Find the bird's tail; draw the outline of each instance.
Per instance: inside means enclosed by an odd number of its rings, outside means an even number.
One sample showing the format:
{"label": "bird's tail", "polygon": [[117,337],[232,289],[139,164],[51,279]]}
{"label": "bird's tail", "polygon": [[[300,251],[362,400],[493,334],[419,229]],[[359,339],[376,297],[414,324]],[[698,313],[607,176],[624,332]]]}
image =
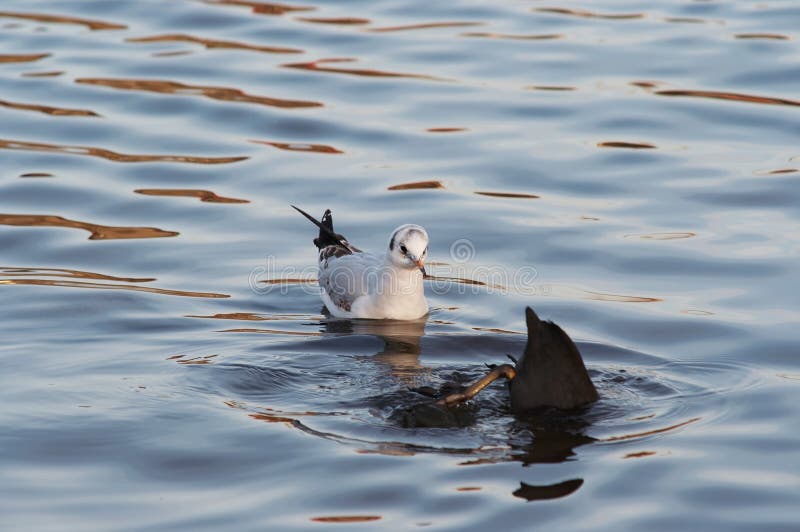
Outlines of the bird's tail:
{"label": "bird's tail", "polygon": [[304,211],[293,205],[292,207],[313,223],[320,229],[319,236],[313,240],[314,243],[319,250],[331,245],[338,245],[346,247],[341,236],[335,233],[333,226],[332,215],[330,209],[326,209],[320,222]]}

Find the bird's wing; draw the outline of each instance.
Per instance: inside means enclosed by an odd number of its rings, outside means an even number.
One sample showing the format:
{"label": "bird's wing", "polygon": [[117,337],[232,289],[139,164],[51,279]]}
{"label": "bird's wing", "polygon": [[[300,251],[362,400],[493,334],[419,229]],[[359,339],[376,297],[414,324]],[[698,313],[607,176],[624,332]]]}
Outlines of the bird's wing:
{"label": "bird's wing", "polygon": [[[360,252],[346,254],[339,256],[332,256],[320,261],[319,270],[319,284],[333,303],[339,308],[345,311],[350,311],[353,303],[356,299],[375,291],[380,273],[381,259],[371,254]],[[325,248],[319,252],[321,256]]]}

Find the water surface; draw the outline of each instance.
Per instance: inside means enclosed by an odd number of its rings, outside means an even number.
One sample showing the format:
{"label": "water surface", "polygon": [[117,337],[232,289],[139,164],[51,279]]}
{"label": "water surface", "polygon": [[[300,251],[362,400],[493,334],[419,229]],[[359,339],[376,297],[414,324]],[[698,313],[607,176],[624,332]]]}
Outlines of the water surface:
{"label": "water surface", "polygon": [[[800,7],[789,1],[724,3],[712,1],[553,3],[526,1],[271,3],[244,0],[79,2],[6,0],[0,10],[0,293],[3,297],[0,522],[8,530],[285,530],[334,527],[455,530],[558,528],[570,530],[795,530],[800,516],[800,472],[797,259],[800,248],[800,48]],[[432,237],[428,320],[401,324],[330,320],[314,288],[314,228],[288,205],[319,213],[331,207],[338,230],[359,247],[380,252],[397,224],[424,224]],[[580,414],[520,419],[510,415],[505,387],[499,384],[450,415],[420,423],[408,410],[426,400],[410,388],[468,382],[524,347],[524,306],[560,324],[578,342],[602,400]]]}

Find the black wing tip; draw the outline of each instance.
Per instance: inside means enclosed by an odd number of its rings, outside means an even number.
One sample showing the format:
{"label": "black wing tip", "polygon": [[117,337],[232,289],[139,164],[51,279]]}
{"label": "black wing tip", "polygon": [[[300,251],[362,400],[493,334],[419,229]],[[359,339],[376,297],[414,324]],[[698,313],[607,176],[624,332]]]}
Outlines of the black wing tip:
{"label": "black wing tip", "polygon": [[291,206],[321,230],[318,239],[314,240],[315,245],[320,249],[332,243],[348,249],[350,248],[344,242],[342,237],[333,231],[331,214],[330,209],[326,209],[321,222],[316,219],[312,216],[295,205],[289,204]]}

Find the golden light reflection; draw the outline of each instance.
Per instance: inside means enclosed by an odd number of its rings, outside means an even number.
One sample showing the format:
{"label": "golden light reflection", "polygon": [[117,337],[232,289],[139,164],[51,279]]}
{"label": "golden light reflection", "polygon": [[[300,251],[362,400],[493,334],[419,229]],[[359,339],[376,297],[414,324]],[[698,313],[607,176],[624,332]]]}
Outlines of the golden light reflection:
{"label": "golden light reflection", "polygon": [[621,20],[640,19],[644,17],[644,14],[638,13],[616,14],[606,14],[593,12],[586,10],[551,7],[544,7],[540,8],[535,8],[534,11],[545,13],[572,16],[583,18],[605,19],[614,20]]}
{"label": "golden light reflection", "polygon": [[541,197],[533,194],[521,193],[499,192],[480,191],[476,191],[475,194],[484,196],[501,198],[524,199],[537,199]]}
{"label": "golden light reflection", "polygon": [[297,17],[296,20],[312,23],[320,24],[343,25],[361,25],[371,23],[370,19],[350,17],[331,17],[327,18],[321,17]]}
{"label": "golden light reflection", "polygon": [[790,38],[786,35],[770,33],[741,33],[734,36],[737,39],[746,39],[771,40],[789,40]]}
{"label": "golden light reflection", "polygon": [[54,268],[5,267],[0,265],[0,275],[16,277],[41,276],[74,278],[115,281],[133,283],[142,283],[155,281],[155,278],[141,278],[121,277],[92,272],[68,269]]}
{"label": "golden light reflection", "polygon": [[312,517],[311,521],[326,523],[355,523],[376,521],[382,519],[382,516],[372,515],[350,515],[346,516],[334,516]]}
{"label": "golden light reflection", "polygon": [[4,11],[0,11],[0,18],[12,18],[47,23],[82,25],[93,31],[102,30],[114,30],[127,29],[126,25],[62,15],[53,15],[41,13],[27,13]]}
{"label": "golden light reflection", "polygon": [[62,71],[42,71],[40,72],[26,72],[21,74],[21,76],[26,77],[38,78],[41,77],[57,77],[62,75],[66,72]]}
{"label": "golden light reflection", "polygon": [[207,4],[249,7],[254,14],[271,15],[277,16],[293,12],[314,11],[316,8],[312,6],[306,6],[292,5],[269,2],[264,2],[249,0],[205,0]]}
{"label": "golden light reflection", "polygon": [[86,282],[33,279],[0,279],[0,284],[17,285],[48,286],[91,289],[132,291],[174,296],[204,298],[229,298],[230,296],[226,294],[187,291],[164,289],[145,286]]}
{"label": "golden light reflection", "polygon": [[102,148],[53,144],[5,139],[0,139],[0,149],[45,152],[96,157],[116,162],[129,163],[152,162],[167,162],[197,164],[228,164],[243,161],[249,158],[245,156],[235,157],[211,157],[168,155],[128,154],[116,152]]}
{"label": "golden light reflection", "polygon": [[144,79],[98,78],[80,78],[75,80],[76,83],[100,86],[121,90],[152,92],[164,94],[193,95],[200,95],[211,99],[229,102],[241,102],[283,108],[301,108],[320,107],[324,105],[319,102],[300,100],[283,99],[249,94],[239,89],[226,87],[193,85],[166,80]]}
{"label": "golden light reflection", "polygon": [[34,62],[48,57],[52,54],[46,53],[42,53],[38,54],[0,54],[0,64],[5,63]]}
{"label": "golden light reflection", "polygon": [[676,429],[681,428],[698,421],[703,418],[699,417],[695,417],[686,421],[666,427],[635,433],[601,439],[598,441],[605,442],[613,442],[636,439],[672,431]]}
{"label": "golden light reflection", "polygon": [[648,143],[641,142],[637,143],[633,142],[615,141],[605,141],[603,142],[598,142],[596,147],[607,148],[637,149],[654,149],[657,147],[655,145]]}
{"label": "golden light reflection", "polygon": [[509,34],[501,33],[479,32],[467,32],[460,35],[464,37],[481,38],[512,40],[531,40],[535,41],[540,40],[552,40],[564,38],[564,34]]}
{"label": "golden light reflection", "polygon": [[462,27],[481,26],[485,24],[481,22],[432,22],[430,23],[424,23],[386,27],[371,28],[366,31],[378,33],[383,33],[409,31],[417,30]]}
{"label": "golden light reflection", "polygon": [[164,34],[151,36],[131,38],[126,39],[127,42],[140,43],[169,42],[183,42],[197,44],[201,45],[208,49],[230,49],[251,51],[276,54],[296,54],[303,53],[303,50],[295,48],[259,45],[240,42],[203,38],[192,35],[184,34]]}
{"label": "golden light reflection", "polygon": [[247,321],[298,321],[313,320],[318,321],[325,318],[321,315],[290,314],[263,316],[258,314],[241,312],[235,313],[220,313],[212,315],[186,315],[185,317],[193,318],[212,319],[226,320]]}
{"label": "golden light reflection", "polygon": [[0,100],[0,106],[18,110],[24,110],[40,112],[46,114],[56,116],[89,116],[96,117],[101,115],[93,111],[84,109],[75,109],[56,107],[44,105],[27,103],[13,102],[5,100]]}
{"label": "golden light reflection", "polygon": [[213,192],[207,190],[191,189],[138,189],[133,191],[139,194],[156,196],[179,197],[191,197],[198,198],[201,202],[220,203],[231,203],[236,204],[249,203],[249,200],[225,197],[219,196]]}
{"label": "golden light reflection", "polygon": [[127,227],[107,226],[85,222],[67,219],[60,216],[48,215],[6,214],[0,214],[0,225],[36,227],[58,227],[82,229],[91,233],[90,240],[130,239],[172,237],[180,233],[173,231],[166,231],[151,227]]}
{"label": "golden light reflection", "polygon": [[402,190],[433,189],[443,189],[445,188],[441,182],[433,180],[423,181],[393,185],[388,187],[387,190],[393,191]]}
{"label": "golden light reflection", "polygon": [[269,329],[247,328],[232,328],[234,329],[229,329],[217,331],[217,332],[230,333],[249,333],[262,334],[283,335],[313,337],[323,336],[323,334],[319,332],[310,332]]}
{"label": "golden light reflection", "polygon": [[653,93],[661,96],[682,97],[692,97],[733,101],[771,105],[800,106],[800,101],[783,98],[768,97],[738,93],[700,90],[660,90]]}
{"label": "golden light reflection", "polygon": [[628,234],[624,235],[624,238],[632,238],[648,240],[671,240],[691,238],[697,236],[695,232],[662,232],[660,233],[638,234]]}
{"label": "golden light reflection", "polygon": [[370,77],[404,78],[429,80],[434,81],[447,81],[443,78],[438,78],[433,76],[407,73],[402,73],[371,69],[342,68],[327,66],[326,65],[334,63],[347,63],[354,62],[357,60],[350,58],[326,58],[308,62],[283,64],[282,67],[309,71],[350,75]]}
{"label": "golden light reflection", "polygon": [[432,127],[426,129],[427,132],[434,133],[451,133],[469,131],[469,128],[459,127]]}
{"label": "golden light reflection", "polygon": [[270,146],[287,151],[308,152],[324,154],[343,154],[344,152],[331,146],[319,144],[293,143],[289,143],[270,141],[251,140],[250,142]]}

